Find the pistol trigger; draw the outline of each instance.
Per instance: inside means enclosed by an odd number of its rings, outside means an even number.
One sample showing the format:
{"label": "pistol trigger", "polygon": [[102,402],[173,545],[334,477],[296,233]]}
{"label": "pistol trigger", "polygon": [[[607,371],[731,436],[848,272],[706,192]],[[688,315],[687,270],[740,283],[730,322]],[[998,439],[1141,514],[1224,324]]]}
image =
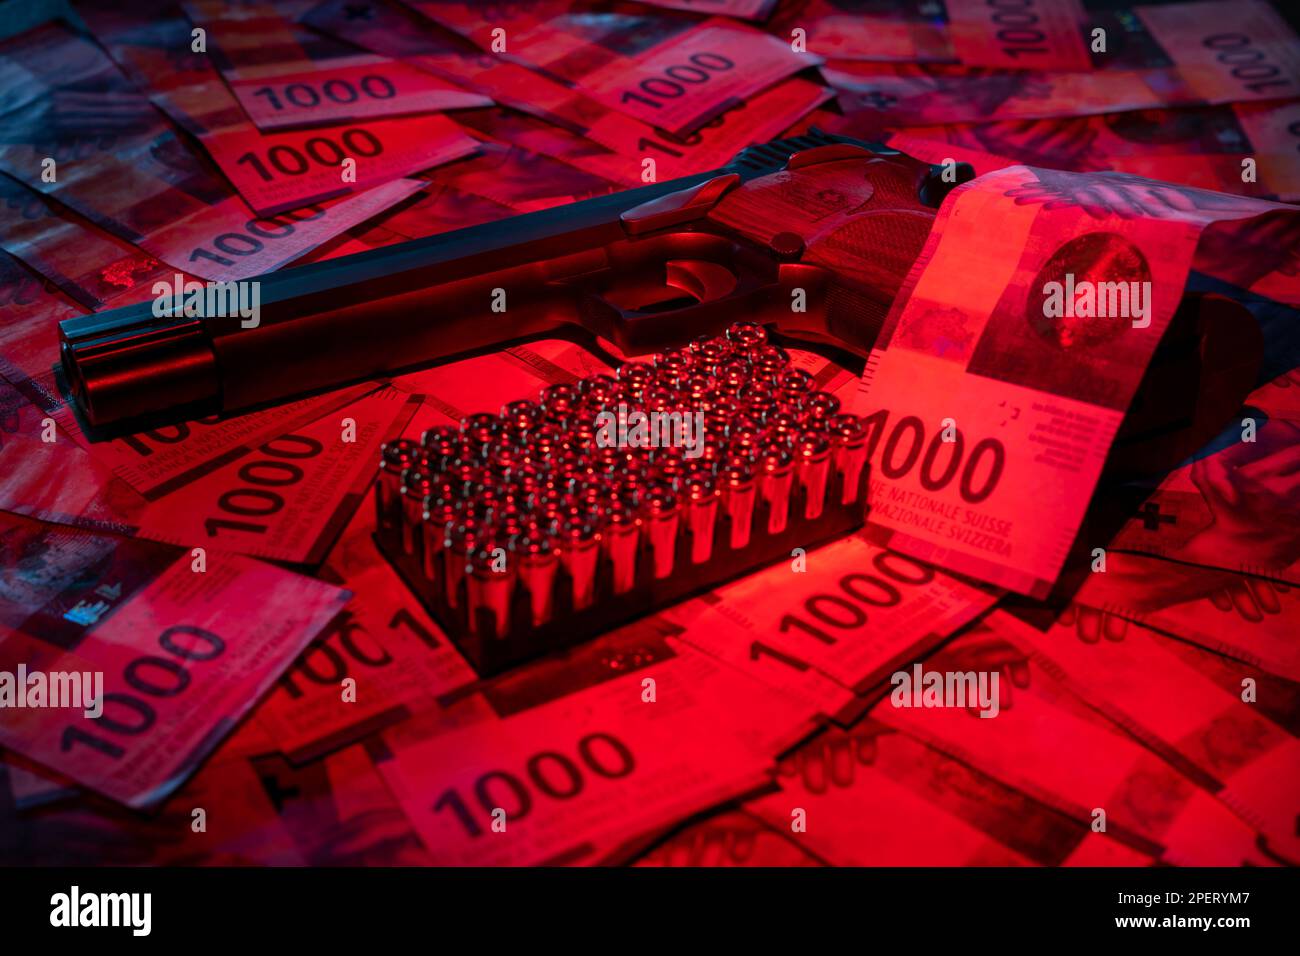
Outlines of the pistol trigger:
{"label": "pistol trigger", "polygon": [[624,315],[668,312],[718,300],[732,293],[738,285],[738,277],[726,266],[706,260],[686,259],[670,259],[663,263],[663,273],[657,277],[639,277],[602,290],[600,296],[603,301]]}
{"label": "pistol trigger", "polygon": [[623,276],[621,281],[588,288],[580,303],[582,322],[595,334],[617,344],[626,354],[637,354],[682,344],[699,335],[720,333],[733,320],[736,302],[754,291],[752,284],[723,264],[703,259],[680,258],[663,261],[660,270]]}

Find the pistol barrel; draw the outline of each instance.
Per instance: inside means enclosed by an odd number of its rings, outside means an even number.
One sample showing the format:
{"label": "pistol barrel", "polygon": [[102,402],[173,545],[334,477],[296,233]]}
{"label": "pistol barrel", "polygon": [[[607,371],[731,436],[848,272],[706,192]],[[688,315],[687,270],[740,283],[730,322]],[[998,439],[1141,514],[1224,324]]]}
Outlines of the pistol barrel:
{"label": "pistol barrel", "polygon": [[[562,293],[553,283],[583,269],[599,267],[602,246],[621,236],[619,213],[630,206],[681,187],[680,181],[602,197],[256,277],[257,315],[251,320],[240,315],[167,315],[175,306],[159,309],[156,299],[60,323],[61,357],[72,394],[90,425],[101,426],[180,406],[195,414],[232,411],[380,375],[549,330],[563,321],[547,315]],[[495,288],[509,289],[513,299],[504,313],[490,311]]]}
{"label": "pistol barrel", "polygon": [[[598,284],[612,276],[632,279],[634,294],[647,265],[721,258],[755,259],[741,241],[694,227],[723,196],[741,183],[798,165],[812,154],[836,161],[845,150],[857,156],[901,154],[880,146],[814,131],[806,135],[746,149],[725,168],[316,263],[224,285],[227,303],[238,285],[239,301],[256,303],[251,310],[211,307],[222,295],[191,295],[177,276],[176,292],[112,311],[66,320],[60,324],[61,358],[72,397],[90,426],[130,426],[163,413],[176,418],[236,411],[392,373],[580,323],[632,350],[662,347],[666,339],[686,341],[709,330],[701,322],[725,325],[729,318],[706,301],[691,309],[677,309],[670,295],[648,305],[627,303]],[[732,291],[725,268],[690,275],[689,265],[676,281]],[[766,288],[754,281],[730,296],[733,308],[748,309]],[[759,255],[758,273],[769,268]]]}

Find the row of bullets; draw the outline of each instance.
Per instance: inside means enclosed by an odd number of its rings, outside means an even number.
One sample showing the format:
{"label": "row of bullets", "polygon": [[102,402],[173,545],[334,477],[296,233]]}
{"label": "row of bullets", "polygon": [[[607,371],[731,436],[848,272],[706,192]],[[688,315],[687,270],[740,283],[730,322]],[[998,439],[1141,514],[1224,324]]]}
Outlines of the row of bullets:
{"label": "row of bullets", "polygon": [[[525,588],[532,627],[552,621],[560,587],[564,609],[578,612],[634,589],[647,559],[654,580],[689,571],[681,563],[704,569],[720,547],[745,550],[755,532],[755,516],[766,516],[759,534],[782,534],[792,519],[817,520],[826,508],[829,489],[839,489],[833,507],[861,511],[867,434],[861,418],[840,412],[840,401],[817,389],[811,374],[791,367],[787,353],[769,341],[762,326],[736,322],[723,337],[701,337],[688,348],[662,352],[649,362],[624,362],[613,376],[599,374],[542,389],[537,401],[511,401],[497,414],[469,414],[458,425],[429,428],[418,442],[404,439],[384,444],[376,496],[379,534],[395,543],[447,609],[465,608],[472,629],[486,608],[497,636],[511,630],[510,610],[517,586]],[[601,422],[630,413],[703,416],[692,446],[630,447],[601,435]],[[597,594],[599,581],[607,582],[609,594]]]}

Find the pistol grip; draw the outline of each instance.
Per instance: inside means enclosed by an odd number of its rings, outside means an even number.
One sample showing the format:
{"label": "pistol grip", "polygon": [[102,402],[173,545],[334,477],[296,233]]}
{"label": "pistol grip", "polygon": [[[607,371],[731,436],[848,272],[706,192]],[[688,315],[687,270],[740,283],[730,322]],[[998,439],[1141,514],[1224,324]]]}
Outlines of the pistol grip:
{"label": "pistol grip", "polygon": [[[794,154],[785,169],[753,180],[723,196],[709,214],[709,222],[765,251],[780,264],[782,289],[787,290],[786,315],[778,307],[772,315],[779,330],[829,339],[862,356],[870,350],[898,291],[921,252],[932,225],[936,207],[948,191],[975,174],[962,163],[950,169],[925,163],[884,147],[836,145]],[[795,289],[806,292],[806,315],[788,311]],[[812,288],[795,282],[820,279]]]}

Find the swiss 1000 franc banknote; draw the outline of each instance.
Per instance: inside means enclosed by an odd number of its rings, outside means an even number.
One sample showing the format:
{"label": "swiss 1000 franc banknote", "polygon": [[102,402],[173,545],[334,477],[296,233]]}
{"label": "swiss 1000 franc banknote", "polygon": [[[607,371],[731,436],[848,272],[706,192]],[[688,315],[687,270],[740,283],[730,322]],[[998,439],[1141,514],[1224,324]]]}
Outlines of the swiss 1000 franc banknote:
{"label": "swiss 1000 franc banknote", "polygon": [[1261,833],[1261,846],[1291,861],[1300,860],[1300,841],[1296,834],[1296,821],[1300,814],[1300,791],[1279,782],[1295,781],[1300,770],[1300,741],[1259,711],[1241,688],[1226,689],[1172,649],[1173,641],[1138,625],[1128,627],[1122,640],[1080,641],[1075,627],[1059,623],[1045,634],[1008,618],[1001,629],[1010,641],[1062,677],[1084,701],[1180,770]]}
{"label": "swiss 1000 franc banknote", "polygon": [[198,555],[175,548],[87,532],[0,513],[0,703],[5,710],[0,743],[122,803],[138,808],[157,802],[179,786],[242,718],[287,665],[339,611],[351,592],[241,556]]}
{"label": "swiss 1000 franc banknote", "polygon": [[[778,765],[779,791],[747,802],[745,809],[768,822],[775,832],[785,831],[790,841],[831,864],[855,866],[996,866],[1061,865],[1089,839],[1090,826],[908,735],[866,718],[848,731],[831,728],[782,758]],[[1150,856],[1112,840],[1103,850],[1115,864],[1150,865]],[[803,826],[797,830],[791,825],[801,818]]]}
{"label": "swiss 1000 franc banknote", "polygon": [[[944,674],[987,673],[999,708],[989,720],[972,707],[915,706],[894,692],[871,711],[875,720],[908,734],[1090,827],[1086,836],[1069,854],[1068,862],[1088,865],[1117,863],[1111,841],[1123,843],[1126,856],[1134,851],[1178,865],[1268,865],[1281,861],[1261,838],[1261,831],[1212,795],[1199,776],[1145,746],[1094,707],[1059,668],[1017,645],[1020,628],[1009,616],[997,610],[924,662],[924,670]],[[1104,812],[1105,830],[1094,827],[1099,809]]]}
{"label": "swiss 1000 franc banknote", "polygon": [[[659,833],[681,819],[757,788],[765,781],[770,759],[803,735],[806,715],[803,705],[707,657],[670,641],[660,641],[666,656],[646,663],[604,661],[598,681],[565,693],[564,683],[573,676],[564,660],[515,675],[515,694],[549,694],[552,698],[505,716],[422,737],[416,732],[388,732],[384,738],[392,752],[378,766],[438,865],[518,865],[600,861],[644,834]],[[506,685],[495,688],[497,710],[511,694]],[[581,652],[602,659],[599,646]]]}
{"label": "swiss 1000 franc banknote", "polygon": [[869,425],[869,533],[895,550],[1030,596],[1045,596],[1062,567],[1115,435],[1153,353],[1180,302],[1189,268],[1207,229],[1293,209],[1279,204],[1159,183],[1120,173],[1078,174],[1013,166],[986,175],[956,190],[945,203],[868,359],[856,410]]}
{"label": "swiss 1000 franc banknote", "polygon": [[1267,578],[1300,587],[1300,426],[1299,373],[1294,371],[1253,391],[1238,415],[1217,439],[1193,458],[1164,476],[1135,513],[1124,522],[1109,543],[1110,548],[1158,556],[1187,564]]}
{"label": "swiss 1000 franc banknote", "polygon": [[[410,5],[428,18],[461,35],[484,50],[490,50],[546,76],[553,77],[597,103],[678,136],[691,133],[732,106],[795,74],[822,62],[820,57],[795,50],[790,43],[733,21],[717,18],[696,22],[642,9],[594,16],[557,0],[542,0],[517,11],[504,23],[496,8],[480,4],[412,1]],[[527,101],[533,93],[526,74],[521,74],[516,94]],[[635,35],[638,43],[629,46],[625,38]],[[500,37],[506,36],[505,52],[500,51]]]}
{"label": "swiss 1000 franc banknote", "polygon": [[1300,681],[1300,647],[1295,639],[1300,619],[1300,588],[1266,578],[1177,563],[1150,556],[1113,551],[1107,553],[1105,573],[1089,574],[1074,599],[1096,615],[1080,624],[1080,631],[1093,639],[1121,640],[1129,622],[1141,624],[1293,681]]}

